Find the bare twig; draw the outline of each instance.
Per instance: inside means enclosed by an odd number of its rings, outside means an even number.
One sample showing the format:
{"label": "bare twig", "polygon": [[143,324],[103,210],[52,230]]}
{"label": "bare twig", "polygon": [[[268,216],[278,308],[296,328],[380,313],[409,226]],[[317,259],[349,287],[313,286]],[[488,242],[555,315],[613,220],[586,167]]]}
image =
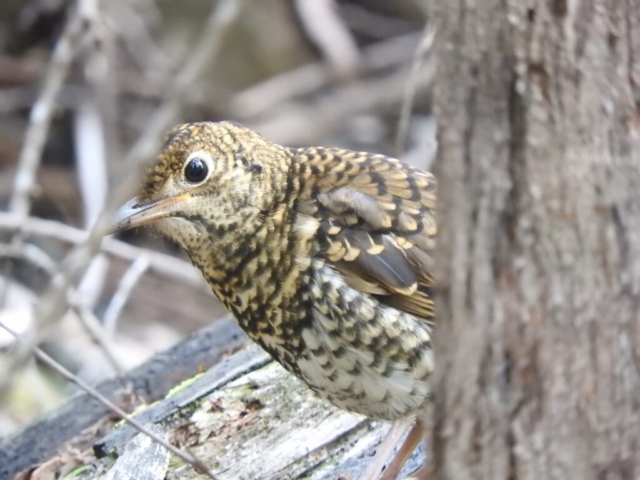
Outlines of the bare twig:
{"label": "bare twig", "polygon": [[405,85],[398,126],[395,145],[396,157],[400,157],[404,150],[411,113],[416,91],[417,78],[423,62],[424,57],[433,44],[435,36],[435,31],[427,24],[424,28],[424,32],[418,47],[415,51],[410,71],[408,80]]}
{"label": "bare twig", "polygon": [[148,23],[138,10],[139,2],[135,4],[123,0],[118,1],[111,1],[108,6],[109,12],[124,48],[143,73],[144,82],[159,82],[165,84],[170,80],[171,72],[176,65],[170,56],[158,45],[149,29]]}
{"label": "bare twig", "polygon": [[[105,356],[115,371],[119,373],[123,370],[122,365],[117,359],[109,339],[99,321],[90,309],[78,302],[78,293],[70,295],[69,303],[78,315],[88,334],[103,352]],[[51,277],[58,271],[58,266],[54,260],[45,252],[38,247],[34,245],[26,243],[12,244],[0,244],[0,257],[14,258],[24,260],[41,269]]]}
{"label": "bare twig", "polygon": [[90,228],[104,208],[108,192],[107,171],[107,153],[108,148],[105,142],[104,126],[97,103],[93,99],[85,97],[76,110],[74,117],[74,149],[76,153],[76,168],[83,208],[85,228]]}
{"label": "bare twig", "polygon": [[46,79],[38,99],[31,110],[29,121],[29,126],[25,135],[23,147],[19,159],[12,196],[10,200],[10,210],[23,217],[28,216],[30,205],[30,196],[34,186],[37,169],[39,165],[54,109],[57,96],[61,89],[85,28],[85,20],[82,9],[78,8],[67,23],[54,49],[51,60],[44,78]]}
{"label": "bare twig", "polygon": [[[295,98],[314,93],[330,85],[333,80],[331,73],[324,63],[312,63],[270,78],[239,93],[234,98],[231,105],[231,111],[234,117],[249,119],[265,114],[279,104],[289,101]],[[420,34],[411,33],[377,43],[365,49],[362,54],[361,73],[364,75],[405,63],[411,59],[411,52],[414,52],[420,40]]]}
{"label": "bare twig", "polygon": [[[74,140],[78,178],[83,208],[85,228],[90,229],[101,212],[104,208],[108,192],[107,167],[108,148],[105,142],[106,138],[103,118],[96,102],[93,98],[87,96],[80,103],[74,114]],[[84,304],[90,308],[94,307],[96,302],[101,295],[108,267],[108,261],[99,254],[92,262],[79,284],[77,289],[81,296]]]}
{"label": "bare twig", "polygon": [[38,267],[48,274],[53,275],[57,270],[57,265],[48,254],[35,245],[25,244],[0,244],[0,257],[22,259]]}
{"label": "bare twig", "polygon": [[[29,214],[31,202],[30,197],[34,189],[36,174],[41,161],[42,154],[50,125],[57,97],[62,87],[72,61],[80,44],[87,26],[89,13],[93,11],[98,0],[79,0],[76,11],[72,14],[55,46],[49,65],[45,74],[45,83],[38,98],[30,112],[29,125],[25,135],[23,147],[20,154],[17,171],[15,176],[13,192],[9,204],[9,209],[24,220]],[[14,233],[11,241],[12,245],[19,245],[22,241],[22,234],[20,227]],[[0,392],[4,391],[10,377],[6,375],[5,380],[0,381]],[[6,292],[0,289],[0,303],[3,303]],[[31,336],[35,338],[35,332]]]}
{"label": "bare twig", "polygon": [[[25,135],[24,142],[20,155],[12,193],[9,203],[9,209],[22,218],[27,218],[30,208],[30,197],[34,188],[37,170],[40,163],[56,100],[66,77],[73,58],[80,43],[85,27],[84,10],[79,2],[77,10],[66,24],[61,36],[57,42],[45,75],[45,83],[38,98],[30,112],[29,125]],[[21,241],[21,234],[19,230],[14,233],[11,244],[18,245]],[[0,304],[4,303],[5,291],[0,287]],[[80,0],[80,2],[91,2],[96,0]],[[4,390],[0,383],[0,393]]]}
{"label": "bare twig", "polygon": [[[126,157],[125,164],[130,165],[131,172],[121,183],[104,212],[100,215],[86,241],[71,252],[65,261],[65,268],[52,279],[49,289],[44,294],[36,312],[36,322],[38,335],[63,315],[67,307],[67,297],[66,293],[71,286],[77,283],[85,271],[87,266],[99,250],[104,236],[112,225],[115,210],[127,200],[137,188],[144,164],[157,150],[162,134],[175,119],[179,112],[183,97],[204,66],[218,54],[222,45],[223,38],[235,19],[243,0],[220,0],[212,12],[205,31],[188,62],[176,77],[165,101],[156,114],[152,117],[148,128]],[[35,333],[23,342],[28,347],[17,353],[1,376],[0,391],[5,389],[13,375],[27,359],[30,352],[38,339]]]}
{"label": "bare twig", "polygon": [[[77,386],[128,423],[137,430],[147,435],[155,441],[180,458],[194,467],[197,472],[205,474],[214,480],[217,478],[206,466],[201,460],[177,448],[147,429],[147,428],[103,395],[96,389],[92,387],[81,379],[73,374],[37,347],[32,347],[33,354],[41,361],[49,366],[67,380],[77,385]],[[0,326],[16,338],[24,347],[27,341],[0,320]]]}
{"label": "bare twig", "polygon": [[[287,145],[304,145],[339,128],[343,120],[357,113],[383,109],[391,110],[402,101],[402,88],[406,81],[406,71],[400,71],[366,80],[352,82],[334,90],[329,98],[324,98],[320,101],[310,102],[291,102],[276,109],[266,118],[256,122],[248,122],[249,126],[269,138]],[[433,62],[426,62],[418,71],[415,83],[417,91],[425,91],[431,84],[434,72]]]}
{"label": "bare twig", "polygon": [[103,322],[104,329],[110,334],[114,333],[118,319],[125,305],[133,290],[150,265],[150,261],[146,255],[142,255],[135,260],[122,278],[115,293],[112,297],[103,317]]}
{"label": "bare twig", "polygon": [[296,7],[308,35],[321,51],[331,66],[333,71],[341,77],[349,77],[354,75],[360,63],[360,54],[356,43],[344,22],[340,16],[334,0],[296,0]]}
{"label": "bare twig", "polygon": [[[136,247],[113,238],[105,238],[102,243],[101,250],[109,254],[128,262],[133,262],[142,255],[146,256],[150,263],[150,269],[154,272],[176,281],[184,282],[208,292],[207,284],[202,280],[202,275],[198,272],[187,262],[168,255]],[[14,231],[21,225],[25,234],[41,236],[58,240],[66,243],[79,244],[87,240],[89,233],[71,226],[50,220],[45,220],[33,217],[29,217],[22,223],[17,215],[5,212],[0,212],[0,230]]]}
{"label": "bare twig", "polygon": [[100,322],[91,309],[80,303],[72,300],[70,304],[80,319],[82,325],[89,336],[100,349],[115,372],[119,374],[124,371],[124,365],[118,358],[114,351],[113,344],[111,337]]}

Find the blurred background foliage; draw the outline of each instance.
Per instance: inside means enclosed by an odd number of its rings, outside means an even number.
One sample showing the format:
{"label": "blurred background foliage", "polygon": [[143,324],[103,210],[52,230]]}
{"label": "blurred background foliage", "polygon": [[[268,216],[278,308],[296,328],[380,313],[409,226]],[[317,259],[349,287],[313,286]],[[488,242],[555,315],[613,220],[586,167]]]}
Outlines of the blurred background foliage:
{"label": "blurred background foliage", "polygon": [[[225,38],[222,52],[215,62],[204,67],[198,81],[185,92],[181,121],[232,119],[248,125],[274,141],[289,145],[326,145],[391,154],[422,168],[428,168],[436,148],[429,93],[433,67],[429,54],[420,59],[416,52],[425,34],[426,0],[248,0]],[[166,95],[170,82],[190,57],[215,3],[210,0],[94,0],[86,31],[77,42],[69,71],[57,97],[31,200],[31,216],[87,230],[104,205],[105,198],[130,167],[123,162],[124,155],[143,132]],[[204,286],[147,272],[143,261],[132,264],[113,256],[96,259],[75,295],[82,308],[72,310],[43,337],[42,346],[60,362],[92,383],[114,374],[114,364],[88,333],[83,311],[106,329],[102,334],[119,368],[128,369],[178,341],[186,334],[219,318],[226,313]],[[0,5],[0,211],[8,211],[31,110],[49,77],[48,65],[57,42],[77,3],[63,0],[1,0]],[[12,241],[0,218],[0,319],[22,333],[30,332],[40,296],[51,278],[31,261],[1,252]],[[62,401],[74,389],[33,361],[15,376],[0,408],[0,437],[5,436]],[[62,260],[72,245],[52,235],[27,235],[25,243],[36,246],[56,263]],[[124,235],[125,241],[182,258],[181,253],[149,231],[141,230]],[[0,362],[6,362],[15,343],[7,332],[0,331]],[[397,135],[403,102],[412,104],[405,134]]]}

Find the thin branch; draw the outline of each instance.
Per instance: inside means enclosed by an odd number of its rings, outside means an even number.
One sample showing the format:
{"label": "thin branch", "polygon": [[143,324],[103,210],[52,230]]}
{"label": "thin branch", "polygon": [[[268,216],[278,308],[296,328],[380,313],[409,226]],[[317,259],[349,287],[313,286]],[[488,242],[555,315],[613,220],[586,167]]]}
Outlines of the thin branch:
{"label": "thin branch", "polygon": [[62,87],[86,26],[85,19],[82,8],[78,8],[71,16],[55,46],[50,63],[44,76],[45,82],[40,94],[30,113],[29,125],[24,138],[24,143],[19,159],[12,196],[9,205],[10,210],[23,217],[28,215],[30,207],[30,196],[33,190],[37,171],[41,158],[54,110],[57,97]]}
{"label": "thin branch", "polygon": [[[165,254],[137,247],[113,238],[105,238],[102,243],[101,250],[106,253],[126,261],[131,262],[144,255],[148,260],[152,271],[175,281],[184,282],[195,287],[200,288],[204,291],[208,291],[206,284],[203,280],[201,274],[197,271],[187,262]],[[17,215],[5,212],[0,212],[0,230],[14,231],[21,226],[25,235],[35,235],[55,239],[66,243],[79,244],[87,240],[89,232],[51,220],[46,220],[33,217],[28,217],[23,223]]]}
{"label": "thin branch", "polygon": [[[38,334],[57,321],[64,313],[68,306],[66,293],[70,287],[77,283],[100,248],[103,238],[112,225],[115,212],[133,193],[138,187],[144,164],[158,149],[161,137],[178,115],[183,99],[189,88],[205,65],[209,64],[218,56],[226,33],[233,23],[244,0],[220,0],[212,12],[205,31],[189,60],[174,80],[166,100],[151,119],[148,128],[126,157],[123,164],[131,166],[130,174],[126,176],[112,197],[105,211],[101,214],[85,242],[73,250],[66,258],[63,270],[53,278],[48,289],[44,294],[36,312],[36,326]],[[26,361],[31,351],[38,341],[38,337],[34,334],[26,339],[24,348],[18,351],[0,375],[0,391],[5,391],[12,377]]]}
{"label": "thin branch", "polygon": [[[121,373],[123,370],[122,362],[118,361],[115,355],[108,335],[106,335],[104,329],[92,311],[74,300],[70,300],[70,304],[77,314],[87,333],[96,344],[102,351],[105,357],[116,373]],[[36,246],[26,243],[12,244],[0,244],[0,257],[13,258],[24,260],[41,269],[51,277],[56,273],[58,266],[54,260],[43,250]],[[79,295],[76,293],[74,299]],[[28,328],[32,328],[31,324]]]}
{"label": "thin branch", "polygon": [[400,157],[404,150],[410,118],[416,91],[417,79],[425,56],[433,44],[435,36],[435,30],[426,23],[422,39],[415,51],[408,80],[405,85],[395,145],[396,157]]}
{"label": "thin branch", "polygon": [[[87,96],[81,101],[74,113],[74,149],[76,153],[76,169],[84,219],[84,227],[89,229],[104,208],[106,201],[108,189],[107,158],[109,149],[106,144],[105,123],[97,103],[93,97]],[[94,308],[97,301],[101,296],[108,268],[108,261],[101,256],[97,256],[85,273],[77,288],[78,292],[82,295],[83,303],[90,308]],[[98,62],[102,56],[94,54],[89,57],[92,62]],[[95,28],[99,31],[104,28]]]}
{"label": "thin branch", "polygon": [[93,98],[85,97],[78,106],[74,115],[74,149],[76,153],[76,169],[84,217],[83,227],[90,228],[104,208],[108,194],[107,167],[107,153],[108,147],[105,143],[106,138],[104,130],[104,123],[97,103]]}
{"label": "thin branch", "polygon": [[295,4],[300,18],[308,35],[318,47],[337,75],[343,78],[353,76],[357,70],[361,60],[359,51],[355,40],[339,14],[335,0],[296,0]]}
{"label": "thin branch", "polygon": [[[68,21],[54,48],[50,62],[45,75],[45,82],[38,98],[30,112],[29,125],[25,134],[23,147],[19,157],[12,195],[9,202],[9,210],[24,219],[29,215],[31,204],[30,197],[34,188],[37,171],[40,164],[56,101],[69,70],[72,61],[80,45],[84,33],[90,24],[90,20],[97,10],[97,0],[79,0],[76,10]],[[22,233],[19,228],[13,235],[11,243],[18,246],[22,241]],[[0,304],[4,303],[6,291],[0,288]],[[0,382],[0,392],[4,392],[5,382]],[[10,271],[5,271],[5,275],[10,275]]]}
{"label": "thin branch", "polygon": [[92,310],[77,301],[70,301],[71,306],[78,316],[82,325],[89,336],[100,349],[117,375],[123,373],[125,369],[123,364],[114,351],[112,339]]}
{"label": "thin branch", "polygon": [[112,297],[110,302],[104,314],[102,323],[107,333],[112,334],[115,330],[118,319],[125,305],[133,290],[150,265],[150,261],[146,255],[142,255],[133,262],[122,278],[115,293]]}
{"label": "thin branch", "polygon": [[22,259],[38,267],[51,276],[57,271],[58,265],[53,261],[49,255],[37,246],[29,244],[0,244],[0,257],[7,258]]}
{"label": "thin branch", "polygon": [[[377,110],[389,111],[402,102],[402,89],[406,82],[406,72],[401,70],[385,75],[349,83],[333,90],[329,98],[313,101],[287,103],[272,111],[269,116],[254,122],[248,122],[248,126],[274,141],[288,145],[303,145],[313,141],[319,137],[335,131],[345,119],[361,112],[369,112]],[[415,84],[418,91],[426,91],[431,84],[435,70],[433,62],[425,62],[418,71]]]}
{"label": "thin branch", "polygon": [[[81,323],[90,337],[102,351],[108,361],[116,373],[120,373],[124,370],[122,364],[117,358],[113,351],[113,347],[109,337],[110,336],[105,334],[105,330],[91,310],[78,301],[79,293],[70,294],[69,303],[80,319]],[[0,244],[0,258],[14,258],[24,260],[41,269],[51,277],[58,271],[59,266],[45,251],[34,245],[26,243],[12,244]]]}
{"label": "thin branch", "polygon": [[[267,79],[240,92],[234,96],[230,108],[231,112],[235,117],[249,119],[266,114],[277,106],[295,98],[313,94],[331,85],[334,80],[330,71],[323,62],[308,64]],[[412,57],[410,52],[414,52],[420,40],[421,35],[414,32],[379,42],[363,50],[360,72],[362,76],[409,62]]]}
{"label": "thin branch", "polygon": [[[41,161],[42,154],[49,129],[57,97],[62,87],[86,26],[84,14],[87,9],[82,7],[83,3],[92,2],[96,0],[80,0],[77,10],[72,14],[55,46],[50,63],[45,74],[45,82],[38,98],[30,112],[29,125],[24,138],[24,143],[20,154],[11,197],[9,201],[9,209],[20,217],[25,219],[29,214],[31,202],[30,197],[34,189],[36,174]],[[11,244],[16,245],[21,243],[22,234],[19,229],[14,233]],[[3,286],[0,290],[0,306],[5,302],[6,291]],[[5,275],[10,276],[9,266],[5,266]],[[0,381],[0,393],[4,390]]]}
{"label": "thin branch", "polygon": [[[139,431],[147,435],[166,449],[194,467],[197,472],[205,474],[214,480],[217,478],[206,466],[202,461],[170,444],[151,431],[103,395],[96,389],[91,386],[65,368],[37,347],[32,347],[33,354],[41,361],[49,366],[67,380],[77,385],[77,386]],[[0,326],[13,336],[24,346],[29,342],[0,320]]]}
{"label": "thin branch", "polygon": [[176,66],[174,61],[160,45],[158,45],[151,32],[147,21],[138,9],[139,5],[128,1],[119,0],[110,2],[110,17],[125,50],[142,73],[142,79],[145,83],[154,82],[166,85],[171,77],[171,73]]}

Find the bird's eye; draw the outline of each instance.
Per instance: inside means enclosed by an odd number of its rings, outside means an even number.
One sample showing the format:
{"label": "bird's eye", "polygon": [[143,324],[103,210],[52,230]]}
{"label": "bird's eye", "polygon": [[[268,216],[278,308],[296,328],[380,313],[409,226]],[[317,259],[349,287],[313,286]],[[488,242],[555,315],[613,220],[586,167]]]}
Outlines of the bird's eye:
{"label": "bird's eye", "polygon": [[196,157],[189,161],[184,170],[184,175],[187,181],[191,183],[198,183],[203,181],[206,177],[208,173],[208,167],[206,162],[200,158]]}

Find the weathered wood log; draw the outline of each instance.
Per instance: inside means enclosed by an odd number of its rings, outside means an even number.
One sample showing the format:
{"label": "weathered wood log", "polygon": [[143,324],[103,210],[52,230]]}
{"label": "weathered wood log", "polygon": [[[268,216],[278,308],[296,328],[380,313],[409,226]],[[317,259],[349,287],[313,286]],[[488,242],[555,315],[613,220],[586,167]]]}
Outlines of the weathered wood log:
{"label": "weathered wood log", "polygon": [[[103,382],[97,387],[100,392],[119,405],[125,404],[132,395],[140,397],[149,403],[163,398],[172,387],[195,374],[203,368],[207,368],[247,343],[247,338],[231,318],[224,318],[194,333],[172,348],[156,355],[142,365],[120,376]],[[53,456],[62,449],[65,443],[70,442],[84,430],[94,425],[109,413],[105,406],[83,393],[79,393],[54,411],[20,431],[4,439],[0,439],[0,480],[11,479],[15,474],[31,465],[40,463]]]}
{"label": "weathered wood log", "polygon": [[[337,409],[315,395],[302,383],[252,344],[225,358],[206,372],[176,387],[164,398],[136,413],[136,419],[160,432],[172,443],[186,448],[205,463],[221,479],[356,479],[363,472],[388,428],[387,424]],[[46,418],[0,443],[0,480],[11,479],[19,471],[32,464],[45,461],[63,451],[64,444],[85,435],[108,414],[103,407],[85,395],[79,395]],[[102,439],[91,439],[97,457],[96,468],[84,472],[79,478],[137,478],[135,468],[146,468],[132,460],[143,444],[162,460],[157,448],[141,440],[138,431],[122,422]],[[162,378],[174,361],[183,364],[178,355],[194,348],[180,345],[124,376],[139,392],[148,381],[156,385],[146,385],[147,398],[157,398],[158,385],[167,386],[167,380]],[[223,323],[207,330],[206,335],[188,340],[201,346],[203,337],[218,358],[231,347],[237,348],[244,340],[231,325]],[[167,472],[157,470],[160,461],[153,464],[158,478],[203,478],[190,467],[171,456]],[[424,452],[417,452],[404,470],[408,474],[424,463]],[[121,389],[123,377],[100,385],[102,392],[110,386],[112,399]],[[191,353],[189,363],[199,357]]]}
{"label": "weathered wood log", "polygon": [[[102,476],[100,480],[161,480],[165,478],[169,460],[169,451],[160,444],[156,442],[148,436],[140,434],[135,436],[132,441],[128,443],[124,452],[113,467],[108,471],[106,475]],[[155,425],[150,425],[146,427],[165,441],[166,440],[163,429]]]}
{"label": "weathered wood log", "polygon": [[[209,371],[136,416],[142,423],[161,425],[170,442],[189,448],[190,452],[202,460],[221,479],[357,479],[363,471],[388,428],[387,424],[337,409],[317,397],[303,384],[254,345],[217,364]],[[119,457],[138,433],[128,425],[122,425],[96,444],[96,453],[107,458]],[[202,478],[189,466],[171,461],[166,478]],[[418,451],[407,467],[406,474],[418,468],[424,460],[424,455]],[[97,473],[83,478],[99,478],[101,474]],[[103,460],[106,466],[111,461]]]}

